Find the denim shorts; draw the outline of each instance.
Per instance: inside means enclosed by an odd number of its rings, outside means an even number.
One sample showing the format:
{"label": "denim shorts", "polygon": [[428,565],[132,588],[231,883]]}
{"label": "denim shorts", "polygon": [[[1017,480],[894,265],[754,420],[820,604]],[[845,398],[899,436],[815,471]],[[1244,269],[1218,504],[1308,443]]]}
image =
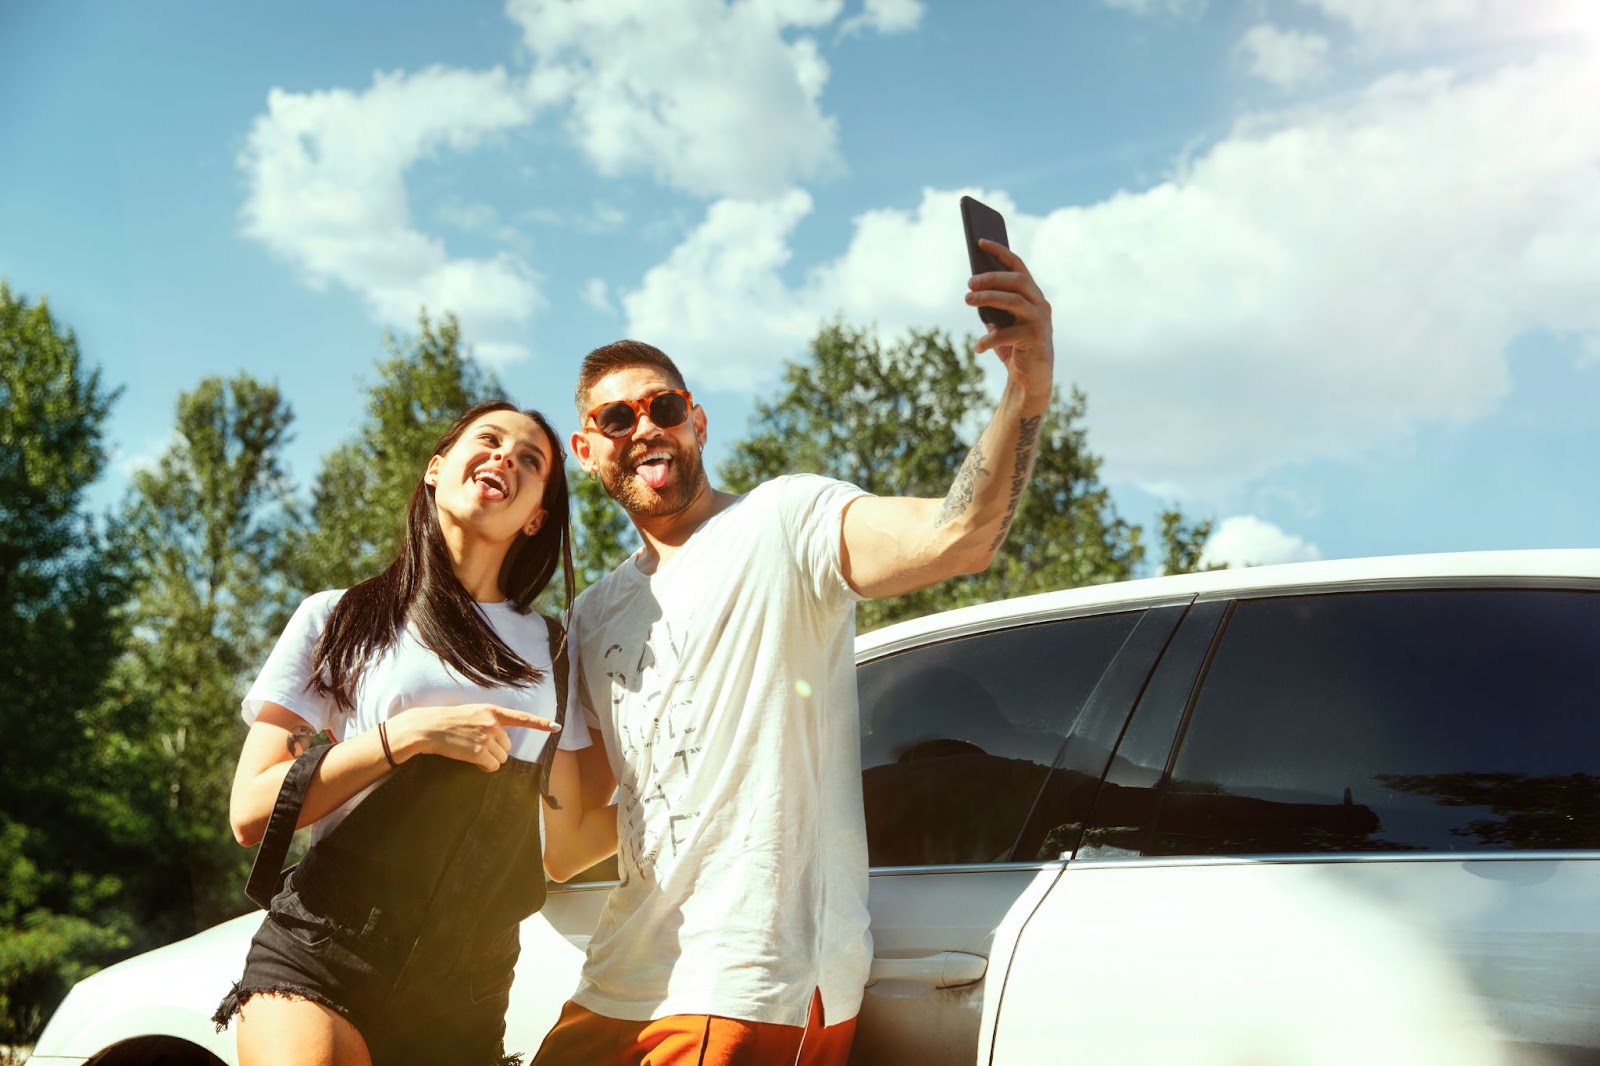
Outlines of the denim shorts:
{"label": "denim shorts", "polygon": [[516,926],[512,926],[483,951],[447,967],[431,967],[428,960],[412,954],[413,938],[390,936],[376,910],[360,929],[314,912],[294,889],[293,877],[273,899],[267,915],[251,943],[242,977],[220,1004],[213,1018],[221,1031],[253,994],[284,993],[320,1003],[349,1020],[364,1038],[375,1066],[458,1064],[490,1066],[521,1061],[519,1056],[503,1055],[504,1020],[519,947]]}

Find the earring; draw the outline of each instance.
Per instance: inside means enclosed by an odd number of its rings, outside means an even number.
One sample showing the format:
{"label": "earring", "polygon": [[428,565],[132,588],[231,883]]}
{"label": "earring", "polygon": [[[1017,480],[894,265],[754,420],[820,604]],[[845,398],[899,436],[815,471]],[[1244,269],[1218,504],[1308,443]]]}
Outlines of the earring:
{"label": "earring", "polygon": [[598,471],[590,469],[587,473],[588,480],[593,481],[598,481]]}

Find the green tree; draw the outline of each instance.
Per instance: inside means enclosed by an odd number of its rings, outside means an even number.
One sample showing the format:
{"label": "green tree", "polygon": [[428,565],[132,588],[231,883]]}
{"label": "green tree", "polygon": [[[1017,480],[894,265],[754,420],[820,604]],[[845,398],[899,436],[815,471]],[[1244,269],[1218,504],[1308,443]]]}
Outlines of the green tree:
{"label": "green tree", "polygon": [[126,948],[133,923],[120,905],[121,882],[113,871],[149,843],[130,792],[120,790],[117,751],[109,739],[102,688],[119,648],[120,632],[114,612],[123,592],[92,519],[84,512],[84,492],[104,467],[103,423],[117,394],[102,387],[99,371],[84,364],[73,333],[56,321],[44,300],[30,305],[0,281],[0,649],[0,749],[5,752],[5,772],[0,775],[0,1044],[28,1041],[71,982]]}
{"label": "green tree", "polygon": [[249,857],[232,839],[228,818],[228,795],[245,728],[239,715],[239,701],[287,618],[292,592],[282,574],[285,542],[293,523],[292,488],[280,460],[293,415],[276,387],[241,374],[229,381],[209,377],[178,400],[174,442],[152,467],[137,472],[120,517],[119,548],[137,582],[129,616],[133,637],[118,678],[124,704],[149,718],[161,764],[165,806],[177,822],[191,879],[195,926],[203,927],[246,908],[242,888]]}
{"label": "green tree", "polygon": [[[757,405],[751,430],[719,472],[726,487],[737,492],[784,472],[817,472],[847,480],[879,495],[942,497],[991,408],[981,364],[968,345],[957,346],[941,331],[913,331],[905,340],[884,346],[872,332],[837,323],[825,326],[811,344],[809,361],[788,363],[782,376],[786,388],[775,400]],[[1081,425],[1085,399],[1075,391],[1069,401],[1054,396],[1041,428],[1034,475],[1001,553],[986,572],[949,581],[894,599],[865,603],[860,609],[861,629],[948,608],[1002,597],[1132,577],[1145,558],[1140,528],[1121,519],[1099,477],[1100,459],[1089,451]]]}
{"label": "green tree", "polygon": [[638,545],[638,536],[623,510],[612,501],[598,480],[589,479],[575,464],[569,464],[568,475],[572,493],[572,516],[574,543],[575,591],[580,592],[613,570]]}
{"label": "green tree", "polygon": [[1161,512],[1161,537],[1163,561],[1161,573],[1169,575],[1191,573],[1205,570],[1226,568],[1226,563],[1219,566],[1206,566],[1201,563],[1205,545],[1213,530],[1213,520],[1207,519],[1191,523],[1174,507]]}
{"label": "green tree", "polygon": [[425,462],[439,436],[468,406],[504,395],[498,379],[462,353],[457,319],[447,315],[436,327],[423,312],[416,338],[402,339],[390,334],[383,338],[388,357],[377,365],[377,379],[367,390],[366,415],[353,436],[325,457],[313,489],[308,525],[297,534],[290,556],[290,578],[302,593],[351,586],[379,572],[395,558],[403,536],[405,508]]}

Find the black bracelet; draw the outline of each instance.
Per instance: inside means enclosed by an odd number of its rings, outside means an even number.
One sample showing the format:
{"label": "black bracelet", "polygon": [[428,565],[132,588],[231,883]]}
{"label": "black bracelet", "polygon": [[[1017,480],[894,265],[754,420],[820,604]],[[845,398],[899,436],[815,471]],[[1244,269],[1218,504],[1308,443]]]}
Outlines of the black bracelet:
{"label": "black bracelet", "polygon": [[393,756],[387,735],[386,726],[386,721],[380,721],[378,725],[378,732],[385,757],[391,767],[397,767],[397,763]]}

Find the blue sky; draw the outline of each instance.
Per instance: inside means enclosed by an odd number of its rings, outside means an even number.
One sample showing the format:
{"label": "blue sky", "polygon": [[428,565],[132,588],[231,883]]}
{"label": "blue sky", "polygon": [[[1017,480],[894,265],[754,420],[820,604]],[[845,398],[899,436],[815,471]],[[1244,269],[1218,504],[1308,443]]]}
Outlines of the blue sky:
{"label": "blue sky", "polygon": [[711,416],[713,465],[743,430],[751,401],[834,315],[893,335],[912,325],[973,332],[956,199],[970,191],[998,207],[1056,309],[1057,380],[1086,390],[1090,438],[1123,513],[1145,523],[1164,502],[1217,520],[1213,559],[1258,562],[1407,552],[1594,544],[1600,513],[1591,470],[1600,445],[1600,5],[1588,0],[1096,0],[966,3],[925,0],[688,0],[327,3],[111,5],[64,1],[0,6],[0,273],[20,295],[47,299],[122,395],[108,427],[115,458],[92,498],[110,507],[133,469],[166,447],[176,398],[206,375],[244,371],[279,383],[298,416],[288,462],[301,485],[354,426],[385,328],[411,329],[419,308],[460,314],[468,340],[521,402],[547,410],[569,431],[571,378],[583,351],[624,335],[650,340],[674,354]]}

